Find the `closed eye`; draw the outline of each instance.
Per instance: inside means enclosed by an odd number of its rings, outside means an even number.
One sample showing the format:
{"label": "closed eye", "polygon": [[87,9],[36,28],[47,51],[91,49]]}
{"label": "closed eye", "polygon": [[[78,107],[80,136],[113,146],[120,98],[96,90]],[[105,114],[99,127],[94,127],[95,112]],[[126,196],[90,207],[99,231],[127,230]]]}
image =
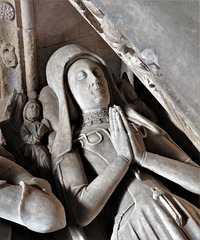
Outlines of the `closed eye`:
{"label": "closed eye", "polygon": [[77,80],[84,80],[87,76],[86,72],[82,71],[78,73],[77,76]]}

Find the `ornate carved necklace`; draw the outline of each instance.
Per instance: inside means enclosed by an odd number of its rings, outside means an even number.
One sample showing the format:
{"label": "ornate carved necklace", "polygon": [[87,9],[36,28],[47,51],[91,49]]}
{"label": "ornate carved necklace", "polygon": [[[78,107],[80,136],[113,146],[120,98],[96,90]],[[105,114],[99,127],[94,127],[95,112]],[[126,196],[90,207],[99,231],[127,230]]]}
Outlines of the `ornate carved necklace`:
{"label": "ornate carved necklace", "polygon": [[103,109],[105,110],[100,110],[95,112],[91,112],[85,113],[82,114],[83,122],[82,126],[89,126],[94,124],[98,124],[102,123],[109,122],[109,120],[108,109]]}

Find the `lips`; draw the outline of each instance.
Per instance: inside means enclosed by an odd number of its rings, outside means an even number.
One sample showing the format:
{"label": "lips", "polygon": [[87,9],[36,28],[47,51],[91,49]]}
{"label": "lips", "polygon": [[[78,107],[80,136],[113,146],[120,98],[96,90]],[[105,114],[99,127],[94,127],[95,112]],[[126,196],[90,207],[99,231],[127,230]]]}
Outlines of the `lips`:
{"label": "lips", "polygon": [[96,94],[101,93],[101,94],[105,92],[103,87],[99,87],[92,90],[93,95],[94,94]]}
{"label": "lips", "polygon": [[38,116],[39,115],[38,111],[32,111],[31,114],[33,116]]}
{"label": "lips", "polygon": [[105,89],[100,85],[98,84],[94,86],[93,87],[92,92],[95,91],[101,91]]}

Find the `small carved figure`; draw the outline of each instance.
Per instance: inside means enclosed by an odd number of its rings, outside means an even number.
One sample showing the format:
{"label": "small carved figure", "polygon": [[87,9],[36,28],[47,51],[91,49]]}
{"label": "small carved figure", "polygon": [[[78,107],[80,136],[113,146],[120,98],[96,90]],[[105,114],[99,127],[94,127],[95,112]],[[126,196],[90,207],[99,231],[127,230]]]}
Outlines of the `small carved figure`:
{"label": "small carved figure", "polygon": [[66,203],[68,200],[76,224],[84,228],[88,239],[110,239],[114,240],[151,239],[199,239],[199,210],[194,206],[182,198],[170,192],[159,180],[159,175],[172,181],[195,194],[200,194],[199,181],[199,168],[172,140],[164,130],[139,114],[127,104],[121,96],[104,61],[100,58],[83,47],[76,45],[68,45],[57,50],[50,59],[47,65],[47,82],[57,96],[59,107],[59,121],[56,134],[52,148],[52,165],[55,178],[61,184]]}
{"label": "small carved figure", "polygon": [[14,68],[16,67],[18,63],[16,54],[15,53],[15,48],[12,44],[4,42],[0,42],[0,99],[4,99],[9,93],[8,86],[8,81],[7,76],[5,73],[5,67],[8,68]]}
{"label": "small carved figure", "polygon": [[44,137],[50,130],[51,129],[49,121],[45,119],[42,119],[42,107],[39,101],[36,100],[36,96],[32,96],[26,104],[23,111],[23,115],[24,121],[22,126],[21,127],[21,136],[25,144],[25,156],[30,157],[33,162],[35,163],[38,168],[40,172],[40,177],[44,178],[49,181],[51,180],[51,166],[50,155],[47,148],[44,146],[43,141]]}
{"label": "small carved figure", "polygon": [[3,41],[0,45],[0,54],[2,62],[7,68],[14,68],[16,67],[18,63],[16,54],[15,53],[15,48],[12,44],[4,42]]}

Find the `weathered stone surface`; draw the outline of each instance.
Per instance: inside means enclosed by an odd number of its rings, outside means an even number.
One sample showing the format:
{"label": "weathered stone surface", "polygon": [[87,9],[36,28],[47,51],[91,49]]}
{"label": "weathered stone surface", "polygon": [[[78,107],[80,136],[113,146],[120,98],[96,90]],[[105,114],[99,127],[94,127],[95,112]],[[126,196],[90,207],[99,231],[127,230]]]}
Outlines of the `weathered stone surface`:
{"label": "weathered stone surface", "polygon": [[[161,1],[151,2],[144,1],[133,4],[133,1],[125,1],[121,7],[121,1],[115,1],[115,3],[108,1],[98,1],[83,0],[79,1],[69,0],[71,3],[79,12],[95,29],[136,75],[153,95],[167,111],[175,124],[184,132],[198,149],[200,149],[200,129],[198,111],[199,111],[198,98],[199,89],[198,58],[198,29],[195,22],[199,20],[197,11],[191,16],[191,7],[187,14],[186,6],[186,2],[179,10],[178,7],[181,1],[165,3]],[[189,38],[184,30],[188,24],[188,16],[191,17],[190,23],[193,27]],[[199,5],[194,0],[192,6]],[[192,56],[195,60],[192,66],[191,64]],[[170,7],[176,6],[170,13]],[[161,12],[164,11],[163,18]],[[191,42],[194,37],[194,43]],[[159,22],[159,17],[162,18]],[[97,20],[100,26],[96,23]]]}
{"label": "weathered stone surface", "polygon": [[0,20],[12,20],[15,16],[15,11],[12,5],[6,2],[0,2]]}
{"label": "weathered stone surface", "polygon": [[160,66],[169,84],[175,91],[195,112],[200,113],[199,96],[200,86],[200,82],[199,78],[200,74],[199,61],[199,0],[169,1],[164,1],[160,0],[156,1],[146,1],[128,0],[122,1],[118,0],[114,1],[96,0],[92,0],[126,37],[142,52],[145,48],[152,48],[158,56]]}

